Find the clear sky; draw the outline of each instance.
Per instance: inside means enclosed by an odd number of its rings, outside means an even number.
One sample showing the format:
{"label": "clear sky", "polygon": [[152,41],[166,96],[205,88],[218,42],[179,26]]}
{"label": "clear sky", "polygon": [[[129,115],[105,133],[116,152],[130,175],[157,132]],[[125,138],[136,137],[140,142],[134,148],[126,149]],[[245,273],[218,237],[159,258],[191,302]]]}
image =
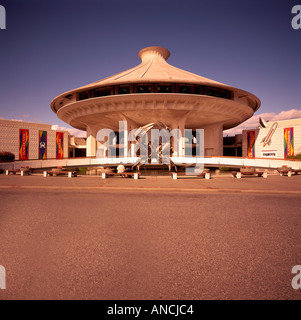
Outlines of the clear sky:
{"label": "clear sky", "polygon": [[52,99],[63,92],[79,87],[125,70],[139,64],[138,51],[146,46],[162,46],[168,49],[171,53],[168,63],[191,72],[246,90],[258,96],[262,105],[257,114],[276,114],[294,109],[301,110],[301,29],[295,31],[290,24],[294,16],[291,12],[294,5],[301,4],[300,0],[147,0],[0,0],[0,4],[6,8],[7,29],[0,32],[0,117],[8,119],[16,119],[54,124],[64,127],[70,127],[58,119],[49,106]]}

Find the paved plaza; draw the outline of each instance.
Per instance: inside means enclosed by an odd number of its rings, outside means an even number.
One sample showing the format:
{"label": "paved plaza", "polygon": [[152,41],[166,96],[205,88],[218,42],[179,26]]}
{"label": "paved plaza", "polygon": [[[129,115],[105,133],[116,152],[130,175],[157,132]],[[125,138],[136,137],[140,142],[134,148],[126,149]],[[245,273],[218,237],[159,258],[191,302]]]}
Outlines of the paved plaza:
{"label": "paved plaza", "polygon": [[104,180],[97,176],[80,176],[75,178],[32,176],[6,176],[2,174],[0,178],[0,196],[1,202],[0,221],[0,264],[6,268],[6,290],[0,290],[0,299],[203,299],[301,299],[301,290],[292,289],[292,266],[301,264],[301,196],[301,176],[283,177],[270,174],[268,178],[246,177],[237,180],[228,175],[216,176],[209,180],[197,178],[185,178],[174,180],[170,177],[143,176],[138,180],[114,177]]}

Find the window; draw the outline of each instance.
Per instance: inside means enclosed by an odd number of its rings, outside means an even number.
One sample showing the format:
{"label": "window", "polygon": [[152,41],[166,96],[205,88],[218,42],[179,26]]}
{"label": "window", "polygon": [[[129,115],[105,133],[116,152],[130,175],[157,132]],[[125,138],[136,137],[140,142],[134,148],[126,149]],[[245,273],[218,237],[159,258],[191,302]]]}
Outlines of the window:
{"label": "window", "polygon": [[225,90],[217,88],[210,87],[206,87],[205,90],[205,95],[207,95],[222,98],[227,99],[231,99],[231,95],[230,91]]}
{"label": "window", "polygon": [[104,96],[111,95],[111,87],[105,87],[101,88],[98,88],[93,90],[93,97],[99,97]]}
{"label": "window", "polygon": [[201,86],[194,86],[194,94],[203,94],[204,92],[203,87]]}
{"label": "window", "polygon": [[[78,93],[78,100],[82,100],[117,94],[129,94],[134,92],[137,93],[154,93],[152,92],[161,93],[174,93],[202,95],[206,95],[215,97],[220,98],[228,99],[232,99],[232,95],[231,91],[223,89],[212,87],[199,85],[187,84],[165,83],[148,83],[140,84],[130,84],[102,87],[90,90],[88,90]],[[69,95],[64,98],[71,99],[72,95]]]}
{"label": "window", "polygon": [[90,97],[90,91],[83,91],[85,92],[80,92],[79,95],[79,100],[83,100],[91,98]]}
{"label": "window", "polygon": [[122,86],[118,86],[118,94],[129,94],[130,92],[130,85],[120,85]]}
{"label": "window", "polygon": [[160,93],[171,93],[173,92],[172,87],[172,85],[170,84],[164,85],[166,84],[158,84],[157,87],[157,92]]}
{"label": "window", "polygon": [[187,94],[191,94],[192,92],[193,87],[192,86],[184,85],[179,85],[178,87],[178,91],[177,91],[178,93]]}
{"label": "window", "polygon": [[135,92],[138,93],[151,93],[152,91],[152,85],[150,84],[148,85],[137,85]]}

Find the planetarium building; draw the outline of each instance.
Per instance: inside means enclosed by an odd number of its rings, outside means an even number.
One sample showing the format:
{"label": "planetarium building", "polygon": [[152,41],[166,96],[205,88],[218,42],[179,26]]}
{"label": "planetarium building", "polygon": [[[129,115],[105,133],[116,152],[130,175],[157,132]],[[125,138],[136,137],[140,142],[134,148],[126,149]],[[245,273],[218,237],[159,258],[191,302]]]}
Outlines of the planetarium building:
{"label": "planetarium building", "polygon": [[[260,106],[260,100],[252,94],[246,91],[182,70],[171,65],[166,62],[171,53],[167,49],[160,47],[147,47],[137,53],[142,62],[135,67],[112,76],[76,89],[69,91],[58,96],[51,102],[51,108],[59,118],[73,127],[87,132],[87,157],[95,157],[98,146],[96,139],[97,132],[102,129],[110,129],[115,132],[119,132],[119,121],[127,121],[128,130],[149,126],[163,126],[169,130],[178,129],[184,134],[185,129],[197,130],[204,129],[204,156],[223,156],[223,130],[231,128],[238,125],[251,117]],[[178,155],[185,156],[185,146],[178,151]]]}

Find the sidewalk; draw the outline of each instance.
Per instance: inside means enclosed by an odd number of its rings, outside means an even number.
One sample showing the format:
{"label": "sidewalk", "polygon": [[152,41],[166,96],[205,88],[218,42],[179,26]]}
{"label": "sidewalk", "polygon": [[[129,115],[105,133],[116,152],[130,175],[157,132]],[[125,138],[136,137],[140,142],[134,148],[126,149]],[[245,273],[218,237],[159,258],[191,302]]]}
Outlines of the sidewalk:
{"label": "sidewalk", "polygon": [[173,180],[170,176],[142,176],[138,181],[131,178],[111,177],[103,180],[100,176],[81,176],[70,178],[66,176],[48,177],[47,178],[40,174],[34,174],[30,176],[11,175],[7,176],[1,173],[0,178],[0,191],[4,189],[30,189],[61,190],[96,190],[122,192],[120,191],[135,192],[182,192],[205,193],[256,193],[265,194],[270,193],[297,194],[301,194],[301,175],[297,175],[291,177],[275,175],[269,175],[268,178],[244,176],[240,179],[233,178],[231,174],[221,175],[213,175],[210,180],[196,177],[182,177],[177,180]]}

